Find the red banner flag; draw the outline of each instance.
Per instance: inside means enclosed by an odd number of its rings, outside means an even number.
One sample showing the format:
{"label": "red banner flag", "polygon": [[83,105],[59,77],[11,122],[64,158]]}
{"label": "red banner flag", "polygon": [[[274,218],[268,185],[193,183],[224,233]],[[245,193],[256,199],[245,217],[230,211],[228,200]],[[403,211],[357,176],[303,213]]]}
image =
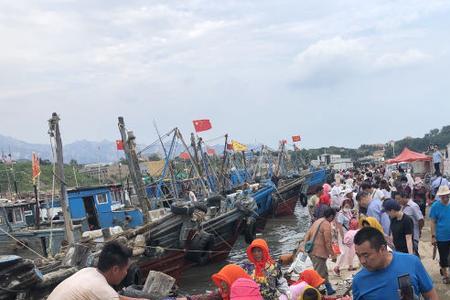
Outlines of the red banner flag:
{"label": "red banner flag", "polygon": [[212,156],[216,154],[216,153],[215,149],[211,148],[208,148],[207,150],[207,154],[210,156]]}
{"label": "red banner flag", "polygon": [[233,150],[233,144],[229,143],[227,145],[227,150]]}
{"label": "red banner flag", "polygon": [[188,152],[181,152],[179,156],[181,159],[188,160],[190,157]]}
{"label": "red banner flag", "polygon": [[194,120],[193,123],[194,127],[196,132],[200,132],[208,130],[212,128],[212,127],[211,123],[209,119],[205,119],[203,120]]}
{"label": "red banner flag", "polygon": [[36,179],[40,174],[41,172],[40,170],[40,166],[39,159],[36,153],[33,152],[32,155],[32,179],[34,184]]}
{"label": "red banner flag", "polygon": [[299,135],[295,135],[297,136],[292,136],[292,141],[295,142],[300,142],[301,140],[301,136]]}
{"label": "red banner flag", "polygon": [[117,150],[124,150],[123,143],[123,141],[121,140],[116,140],[116,146]]}

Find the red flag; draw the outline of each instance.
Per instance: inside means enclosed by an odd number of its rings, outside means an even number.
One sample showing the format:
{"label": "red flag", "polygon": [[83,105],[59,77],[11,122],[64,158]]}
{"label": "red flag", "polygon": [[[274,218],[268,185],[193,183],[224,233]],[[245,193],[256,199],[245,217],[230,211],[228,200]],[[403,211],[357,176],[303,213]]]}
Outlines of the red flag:
{"label": "red flag", "polygon": [[208,130],[212,128],[212,127],[211,123],[209,119],[205,119],[203,120],[194,120],[193,123],[194,127],[196,132],[200,132]]}
{"label": "red flag", "polygon": [[215,149],[211,148],[208,148],[207,150],[207,154],[210,156],[212,156],[216,154],[216,153]]}
{"label": "red flag", "polygon": [[233,150],[233,145],[230,143],[228,143],[227,146],[227,150]]}
{"label": "red flag", "polygon": [[179,156],[181,159],[188,160],[190,157],[188,152],[181,152]]}
{"label": "red flag", "polygon": [[301,136],[299,135],[294,135],[296,136],[292,136],[292,141],[295,142],[300,142],[301,140]]}
{"label": "red flag", "polygon": [[123,141],[121,140],[116,140],[116,146],[117,150],[124,150],[123,143]]}
{"label": "red flag", "polygon": [[40,168],[40,166],[39,159],[37,155],[33,151],[32,156],[32,179],[34,184],[36,179],[41,173]]}

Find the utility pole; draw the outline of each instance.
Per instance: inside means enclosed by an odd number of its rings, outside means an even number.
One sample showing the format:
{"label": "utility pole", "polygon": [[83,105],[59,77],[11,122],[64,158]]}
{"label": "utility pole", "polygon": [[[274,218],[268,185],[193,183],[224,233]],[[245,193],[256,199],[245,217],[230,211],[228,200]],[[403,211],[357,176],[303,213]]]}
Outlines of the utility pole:
{"label": "utility pole", "polygon": [[56,113],[54,112],[51,119],[49,121],[49,133],[50,137],[55,139],[56,147],[56,152],[57,164],[55,172],[56,172],[56,177],[60,183],[60,195],[62,212],[63,212],[66,236],[69,245],[73,244],[74,242],[73,226],[69,209],[68,204],[67,190],[65,181],[62,143],[59,125],[59,121],[60,119]]}
{"label": "utility pole", "polygon": [[149,220],[149,203],[148,199],[146,195],[138,162],[136,151],[135,137],[132,131],[125,132],[126,130],[123,117],[118,117],[118,125],[122,140],[125,155],[127,160],[131,178],[136,191],[140,207],[143,212],[144,223],[147,223]]}

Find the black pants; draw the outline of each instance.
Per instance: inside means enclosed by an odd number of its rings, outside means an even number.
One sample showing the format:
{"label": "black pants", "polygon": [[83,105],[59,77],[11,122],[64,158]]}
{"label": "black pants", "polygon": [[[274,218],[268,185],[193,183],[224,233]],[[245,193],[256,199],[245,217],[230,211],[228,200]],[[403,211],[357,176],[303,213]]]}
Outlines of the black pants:
{"label": "black pants", "polygon": [[417,240],[413,240],[413,251],[415,255],[419,257],[420,260],[419,247],[419,241]]}
{"label": "black pants", "polygon": [[419,204],[420,211],[421,211],[423,216],[426,217],[426,202],[424,201],[423,203]]}
{"label": "black pants", "polygon": [[434,163],[435,173],[436,174],[440,174],[440,163]]}
{"label": "black pants", "polygon": [[448,257],[450,253],[450,241],[437,241],[437,246],[439,254],[440,260],[440,264],[441,268],[445,268],[449,267]]}

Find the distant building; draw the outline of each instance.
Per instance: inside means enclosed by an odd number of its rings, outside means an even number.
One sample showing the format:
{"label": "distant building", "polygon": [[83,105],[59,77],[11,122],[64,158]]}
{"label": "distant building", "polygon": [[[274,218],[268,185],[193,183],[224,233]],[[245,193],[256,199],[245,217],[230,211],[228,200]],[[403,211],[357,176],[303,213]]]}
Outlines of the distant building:
{"label": "distant building", "polygon": [[450,156],[449,158],[450,152],[450,142],[446,147],[444,155],[445,158],[443,162],[443,174],[447,175],[448,178],[450,175]]}
{"label": "distant building", "polygon": [[333,169],[338,170],[343,170],[353,168],[353,163],[351,159],[349,158],[342,158],[341,155],[337,154],[323,154],[318,156],[317,161],[322,165],[331,166]]}
{"label": "distant building", "polygon": [[83,166],[79,171],[79,173],[88,175],[94,178],[98,178],[102,181],[107,179],[120,178],[126,178],[129,173],[128,167],[119,163],[99,163],[97,164],[88,164]]}

